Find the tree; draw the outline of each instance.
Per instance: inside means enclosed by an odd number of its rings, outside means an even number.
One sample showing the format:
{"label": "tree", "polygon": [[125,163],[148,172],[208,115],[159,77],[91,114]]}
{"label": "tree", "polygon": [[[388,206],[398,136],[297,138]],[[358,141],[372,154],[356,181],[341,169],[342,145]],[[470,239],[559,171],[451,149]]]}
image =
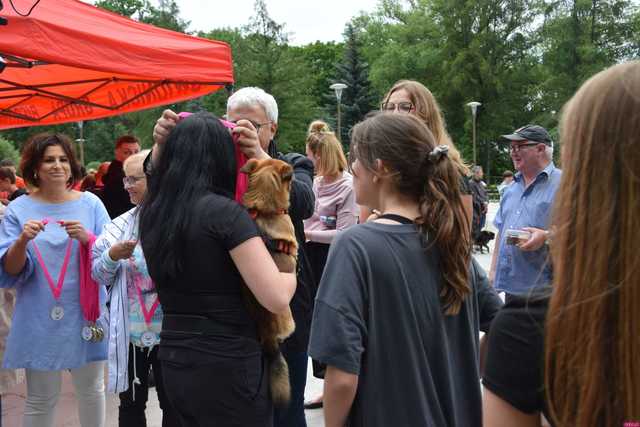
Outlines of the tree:
{"label": "tree", "polygon": [[185,32],[191,22],[181,19],[179,7],[174,0],[159,0],[159,7],[153,6],[149,0],[100,0],[95,3],[96,6],[139,21],[175,31],[181,32]]}
{"label": "tree", "polygon": [[[336,64],[341,60],[344,55],[344,43],[324,42],[317,41],[308,45],[297,47],[292,47],[292,53],[299,56],[304,60],[306,69],[309,74],[312,81],[312,85],[310,91],[313,98],[318,101],[324,99],[325,95],[331,92],[329,88],[330,84],[335,80]],[[333,111],[330,116],[333,116]]]}
{"label": "tree", "polygon": [[[240,29],[219,29],[201,35],[226,42],[231,45],[234,58],[234,72],[237,88],[251,86],[260,87],[275,97],[279,111],[277,140],[279,150],[304,152],[307,124],[321,113],[311,95],[312,78],[303,58],[296,49],[288,46],[288,36],[283,25],[276,22],[270,17],[264,0],[257,0],[255,4],[255,15],[251,17],[248,25]],[[207,96],[203,102],[208,110],[220,114],[226,110],[226,93],[221,92]]]}
{"label": "tree", "polygon": [[542,5],[544,21],[539,30],[539,35],[543,52],[542,61],[545,73],[540,86],[540,103],[543,103],[548,111],[560,111],[563,105],[586,79],[603,69],[620,61],[639,56],[638,45],[633,43],[637,33],[636,21],[640,15],[637,8],[628,0],[574,0],[572,1],[545,1]]}
{"label": "tree", "polygon": [[539,63],[534,53],[535,47],[531,22],[535,22],[535,12],[532,8],[533,1],[525,0],[417,0],[407,3],[396,0],[385,0],[375,13],[368,16],[362,15],[353,20],[362,35],[363,51],[371,65],[371,83],[380,97],[396,80],[411,79],[424,83],[436,97],[446,120],[448,131],[466,159],[471,159],[471,114],[466,104],[470,101],[479,101],[483,104],[478,113],[478,158],[486,170],[491,169],[488,163],[497,158],[508,162],[505,152],[493,142],[497,136],[511,130],[521,123],[526,123],[533,116],[531,99],[536,94]]}
{"label": "tree", "polygon": [[[375,98],[372,93],[369,77],[369,67],[360,53],[357,33],[353,25],[347,24],[345,31],[345,43],[343,60],[336,65],[336,71],[335,82],[345,83],[348,87],[343,90],[341,102],[342,107],[341,128],[340,138],[344,145],[348,145],[348,135],[351,127],[363,119],[365,115],[373,109],[375,104]],[[336,105],[336,100],[333,94],[328,94],[325,98],[329,107],[335,111]]]}
{"label": "tree", "polygon": [[9,159],[13,161],[17,166],[20,161],[20,155],[19,151],[15,148],[15,144],[8,140],[0,136],[0,160]]}

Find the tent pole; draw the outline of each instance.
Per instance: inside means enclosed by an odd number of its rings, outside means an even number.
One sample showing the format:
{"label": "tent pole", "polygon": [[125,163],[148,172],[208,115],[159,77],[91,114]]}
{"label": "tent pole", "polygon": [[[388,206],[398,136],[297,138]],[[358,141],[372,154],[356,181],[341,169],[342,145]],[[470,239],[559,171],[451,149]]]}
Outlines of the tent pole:
{"label": "tent pole", "polygon": [[78,121],[80,122],[77,122],[79,130],[79,138],[75,140],[78,144],[79,148],[80,162],[81,166],[85,166],[84,153],[84,144],[85,140],[83,134],[83,121]]}

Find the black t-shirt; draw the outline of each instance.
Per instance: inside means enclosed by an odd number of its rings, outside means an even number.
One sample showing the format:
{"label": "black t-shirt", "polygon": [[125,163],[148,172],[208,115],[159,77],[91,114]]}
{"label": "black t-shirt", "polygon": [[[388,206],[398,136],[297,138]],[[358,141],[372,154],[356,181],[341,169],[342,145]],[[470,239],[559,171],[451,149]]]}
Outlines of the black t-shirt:
{"label": "black t-shirt", "polygon": [[519,410],[525,413],[546,412],[544,393],[543,369],[544,363],[544,324],[549,301],[546,289],[540,289],[528,296],[512,296],[493,321],[488,338],[488,348],[483,385],[493,393]]}
{"label": "black t-shirt", "polygon": [[[165,314],[189,314],[206,316],[218,324],[228,326],[231,331],[255,331],[254,321],[249,314],[242,296],[242,288],[245,284],[229,253],[229,251],[251,238],[259,236],[257,227],[244,208],[231,199],[213,193],[203,197],[194,204],[188,223],[185,252],[190,255],[185,258],[182,276],[173,280],[163,280],[163,266],[158,264],[153,257],[147,257],[147,263],[150,274],[156,283],[162,308]],[[171,346],[187,348],[220,356],[236,356],[241,357],[261,351],[255,339],[247,339],[246,333],[219,339],[195,339],[189,336],[182,340],[174,336],[169,337]]]}
{"label": "black t-shirt", "polygon": [[123,180],[124,176],[123,163],[117,160],[113,160],[110,164],[107,172],[103,178],[104,185],[101,198],[109,214],[110,218],[115,218],[126,212],[134,207],[130,200],[129,194],[124,188]]}
{"label": "black t-shirt", "polygon": [[21,196],[24,195],[28,194],[27,190],[23,188],[19,188],[11,194],[8,198],[9,201],[12,201]]}
{"label": "black t-shirt", "polygon": [[482,419],[480,386],[477,359],[478,311],[475,285],[472,295],[465,300],[458,315],[444,316],[438,291],[443,283],[438,252],[434,246],[425,251],[416,227],[411,224],[398,225],[373,222],[354,226],[340,233],[332,245],[317,296],[312,326],[309,353],[315,360],[359,376],[358,389],[349,417],[349,426],[431,426],[438,427],[479,425]]}

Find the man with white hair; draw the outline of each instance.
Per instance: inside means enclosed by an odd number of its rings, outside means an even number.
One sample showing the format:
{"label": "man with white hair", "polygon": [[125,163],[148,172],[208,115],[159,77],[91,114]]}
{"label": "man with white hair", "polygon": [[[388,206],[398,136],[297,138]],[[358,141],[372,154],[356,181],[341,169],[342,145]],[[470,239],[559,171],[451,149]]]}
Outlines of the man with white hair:
{"label": "man with white hair", "polygon": [[561,176],[561,170],[555,167],[552,160],[553,144],[550,136],[544,127],[536,125],[527,125],[508,135],[503,135],[502,139],[510,143],[510,152],[514,167],[518,171],[514,177],[514,181],[504,192],[494,224],[498,230],[496,240],[498,249],[494,251],[490,273],[490,278],[498,291],[505,292],[508,300],[511,295],[526,294],[533,286],[551,283],[551,266],[548,259],[549,222],[552,206]]}
{"label": "man with white hair", "polygon": [[[292,153],[284,155],[278,152],[274,138],[278,128],[278,108],[274,97],[259,88],[247,87],[237,91],[228,99],[226,119],[238,125],[231,131],[238,135],[237,144],[247,157],[259,159],[276,158],[287,162],[294,167],[294,178],[291,185],[289,214],[293,222],[298,242],[298,255],[297,288],[291,303],[291,308],[296,325],[295,333],[282,344],[282,352],[288,363],[291,387],[291,401],[287,408],[276,409],[274,427],[305,427],[304,402],[308,357],[307,352],[314,295],[311,271],[304,249],[304,231],[303,220],[308,218],[313,214],[315,201],[313,190],[313,165],[307,157],[297,153]],[[165,110],[155,126],[153,135],[156,144],[160,145],[164,142],[179,119],[177,114],[170,110]]]}

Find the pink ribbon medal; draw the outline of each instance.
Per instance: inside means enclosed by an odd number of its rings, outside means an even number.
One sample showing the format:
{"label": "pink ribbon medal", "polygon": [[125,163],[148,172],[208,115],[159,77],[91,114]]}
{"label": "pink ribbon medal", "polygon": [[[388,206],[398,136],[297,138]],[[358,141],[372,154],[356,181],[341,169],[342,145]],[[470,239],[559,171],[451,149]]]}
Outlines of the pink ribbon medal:
{"label": "pink ribbon medal", "polygon": [[[62,266],[56,284],[47,268],[41,253],[37,245],[34,240],[32,241],[37,260],[49,285],[55,301],[56,301],[54,306],[51,310],[50,315],[51,319],[57,321],[61,320],[64,316],[64,309],[58,300],[59,300],[64,283],[64,281],[68,265],[70,261],[73,242],[70,238],[66,248],[66,251]],[[45,217],[41,222],[46,226],[51,220]]]}
{"label": "pink ribbon medal", "polygon": [[151,325],[152,319],[159,305],[159,299],[157,294],[155,295],[155,299],[150,309],[147,310],[146,303],[143,293],[142,285],[139,283],[143,280],[135,277],[134,282],[140,305],[147,329],[141,336],[140,340],[144,347],[153,347],[156,343],[156,335],[151,330]]}
{"label": "pink ribbon medal", "polygon": [[[248,160],[245,154],[240,149],[237,143],[240,134],[233,133],[232,137],[235,144],[235,152],[237,172],[236,177],[236,184],[235,201],[241,204],[243,203],[243,197],[248,187],[248,175],[244,173],[239,172],[242,167],[246,164]],[[220,119],[221,123],[227,128],[232,129],[238,126],[234,123],[226,120]]]}

